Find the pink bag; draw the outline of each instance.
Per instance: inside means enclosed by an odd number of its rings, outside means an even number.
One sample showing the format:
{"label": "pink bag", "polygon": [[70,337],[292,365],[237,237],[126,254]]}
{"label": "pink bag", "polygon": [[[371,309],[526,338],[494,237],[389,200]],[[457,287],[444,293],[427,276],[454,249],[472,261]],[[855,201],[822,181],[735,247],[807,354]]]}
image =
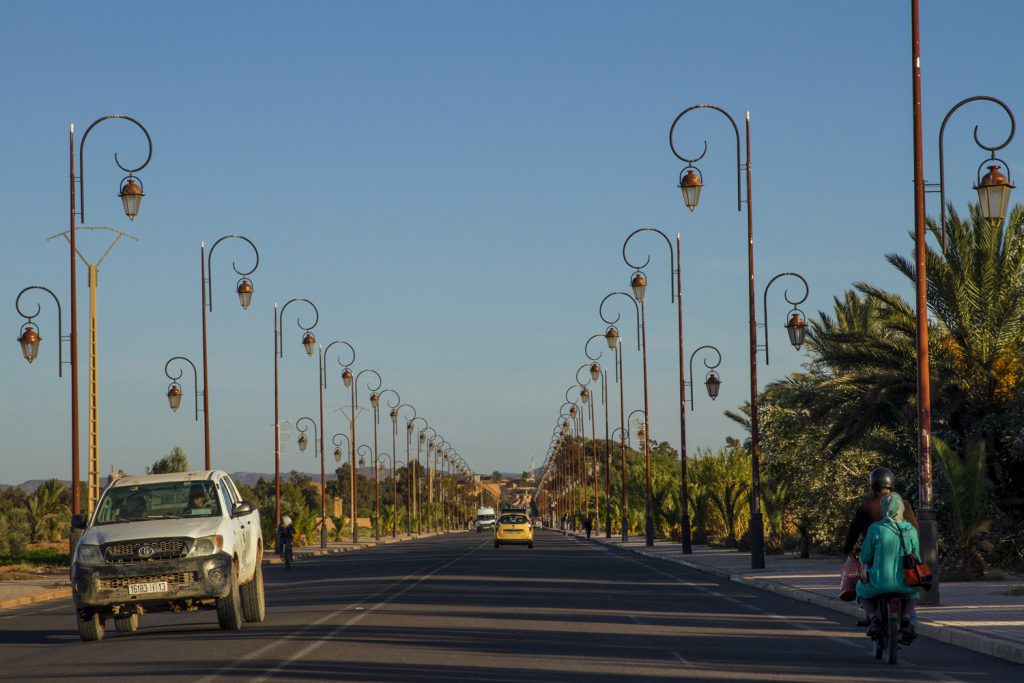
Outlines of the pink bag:
{"label": "pink bag", "polygon": [[862,566],[857,558],[851,556],[846,558],[841,571],[841,578],[839,598],[844,601],[854,601],[856,598],[856,584],[859,579]]}

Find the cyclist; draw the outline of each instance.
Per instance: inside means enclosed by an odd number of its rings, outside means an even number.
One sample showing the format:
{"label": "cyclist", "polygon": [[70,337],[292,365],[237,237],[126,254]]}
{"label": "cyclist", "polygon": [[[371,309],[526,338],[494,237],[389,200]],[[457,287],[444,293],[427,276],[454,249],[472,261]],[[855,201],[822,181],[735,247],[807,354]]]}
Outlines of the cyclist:
{"label": "cyclist", "polygon": [[280,544],[281,550],[281,554],[284,559],[286,568],[290,568],[292,557],[292,546],[294,538],[294,529],[292,520],[290,516],[286,514],[281,516],[281,523],[277,530],[277,538]]}
{"label": "cyclist", "polygon": [[919,557],[920,551],[917,530],[904,519],[905,508],[902,498],[896,493],[887,493],[880,498],[880,506],[883,519],[870,525],[860,555],[860,560],[867,568],[867,581],[857,582],[856,592],[869,620],[868,636],[875,637],[882,630],[878,614],[877,598],[886,594],[898,593],[904,596],[900,628],[901,643],[910,644],[916,635],[916,605],[920,591],[905,584],[903,573],[903,556],[909,552]]}

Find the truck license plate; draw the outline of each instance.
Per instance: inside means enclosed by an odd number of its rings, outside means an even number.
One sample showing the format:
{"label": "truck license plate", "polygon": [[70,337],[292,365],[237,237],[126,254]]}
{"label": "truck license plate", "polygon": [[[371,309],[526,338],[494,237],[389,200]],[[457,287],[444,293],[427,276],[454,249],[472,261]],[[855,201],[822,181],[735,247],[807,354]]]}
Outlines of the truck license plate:
{"label": "truck license plate", "polygon": [[165,580],[160,582],[155,582],[131,584],[129,586],[129,593],[132,595],[160,592],[166,592],[168,589],[168,584]]}

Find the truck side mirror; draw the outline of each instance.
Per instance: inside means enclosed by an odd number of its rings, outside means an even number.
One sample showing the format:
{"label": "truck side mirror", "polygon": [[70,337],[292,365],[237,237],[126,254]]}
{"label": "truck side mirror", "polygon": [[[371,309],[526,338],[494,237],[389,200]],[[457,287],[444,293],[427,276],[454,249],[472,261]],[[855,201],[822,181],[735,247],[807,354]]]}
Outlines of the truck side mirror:
{"label": "truck side mirror", "polygon": [[71,518],[71,528],[75,530],[85,530],[87,526],[87,520],[84,514],[74,514]]}
{"label": "truck side mirror", "polygon": [[244,501],[233,503],[232,510],[232,517],[239,517],[251,514],[255,509],[251,503]]}

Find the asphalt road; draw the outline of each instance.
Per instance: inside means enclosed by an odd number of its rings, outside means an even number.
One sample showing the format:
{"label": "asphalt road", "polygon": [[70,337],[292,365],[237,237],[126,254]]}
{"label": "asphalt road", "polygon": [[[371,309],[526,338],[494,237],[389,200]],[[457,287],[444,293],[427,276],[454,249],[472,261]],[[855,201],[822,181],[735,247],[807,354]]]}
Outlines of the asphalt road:
{"label": "asphalt road", "polygon": [[70,602],[51,602],[0,613],[0,681],[41,680],[203,681],[212,680],[476,681],[492,683],[532,681],[842,681],[1022,681],[1019,666],[920,638],[893,667],[872,659],[867,638],[842,615],[711,577],[681,566],[541,531],[534,547],[493,547],[488,534],[464,533],[307,560],[288,571],[279,565],[265,567],[269,618],[263,624],[247,624],[240,632],[219,631],[214,612],[144,615],[138,633],[118,635],[108,621],[107,639],[89,644],[79,641]]}

